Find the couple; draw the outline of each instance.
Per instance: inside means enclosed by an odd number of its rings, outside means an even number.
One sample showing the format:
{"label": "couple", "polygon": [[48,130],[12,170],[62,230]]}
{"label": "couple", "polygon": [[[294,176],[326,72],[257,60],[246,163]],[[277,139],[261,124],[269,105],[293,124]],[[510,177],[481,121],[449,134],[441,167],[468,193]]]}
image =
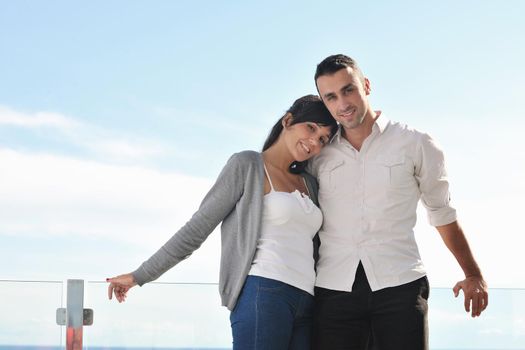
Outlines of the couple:
{"label": "couple", "polygon": [[369,104],[370,84],[353,59],[342,54],[326,57],[317,67],[315,81],[320,98],[312,95],[299,98],[271,130],[261,152],[245,151],[233,155],[191,219],[157,252],[133,272],[109,279],[108,295],[122,302],[131,287],[153,281],[195,251],[220,222],[222,247],[219,286],[222,304],[230,310],[234,349],[306,350],[369,349],[428,350],[427,305],[429,286],[414,237],[417,204],[420,198],[427,211],[430,224],[435,227],[465,273],[465,278],[453,287],[456,295],[463,289],[465,310],[478,317],[488,304],[487,287],[449,201],[448,185],[442,152],[430,136],[389,120],[379,111],[372,110]]}

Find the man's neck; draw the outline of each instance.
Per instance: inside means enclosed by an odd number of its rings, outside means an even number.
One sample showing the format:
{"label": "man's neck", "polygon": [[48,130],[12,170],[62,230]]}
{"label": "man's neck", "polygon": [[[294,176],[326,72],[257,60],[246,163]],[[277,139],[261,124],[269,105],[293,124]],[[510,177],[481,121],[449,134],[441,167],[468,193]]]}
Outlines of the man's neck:
{"label": "man's neck", "polygon": [[371,113],[367,114],[364,119],[362,124],[355,128],[350,129],[344,128],[342,130],[342,135],[356,150],[360,150],[365,140],[372,132],[374,123],[380,115],[382,111],[371,111]]}

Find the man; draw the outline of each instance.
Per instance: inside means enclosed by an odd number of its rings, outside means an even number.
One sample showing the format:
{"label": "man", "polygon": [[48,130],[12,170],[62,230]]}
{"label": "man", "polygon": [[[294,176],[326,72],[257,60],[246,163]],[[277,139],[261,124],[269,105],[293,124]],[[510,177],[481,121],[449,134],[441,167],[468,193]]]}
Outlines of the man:
{"label": "man", "polygon": [[341,127],[329,146],[309,165],[311,172],[316,175],[320,184],[319,201],[324,214],[316,282],[316,309],[314,325],[314,348],[322,350],[349,349],[366,349],[372,341],[376,349],[428,350],[427,305],[429,286],[413,233],[413,228],[416,222],[416,209],[419,198],[427,209],[429,222],[435,227],[465,273],[465,279],[457,283],[453,290],[456,297],[461,289],[465,297],[465,310],[476,317],[487,307],[488,300],[487,287],[456,217],[456,212],[449,204],[448,185],[442,151],[430,136],[398,123],[389,121],[384,113],[372,110],[367,97],[371,90],[369,81],[362,73],[354,60],[344,55],[326,57],[317,67],[315,81],[320,96]]}

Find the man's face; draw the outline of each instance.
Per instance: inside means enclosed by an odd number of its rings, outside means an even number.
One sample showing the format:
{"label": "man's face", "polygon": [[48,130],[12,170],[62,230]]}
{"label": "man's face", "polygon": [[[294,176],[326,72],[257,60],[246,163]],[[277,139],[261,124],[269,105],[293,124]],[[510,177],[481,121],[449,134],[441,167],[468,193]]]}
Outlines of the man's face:
{"label": "man's face", "polygon": [[358,72],[348,66],[346,69],[341,69],[333,74],[320,76],[317,80],[317,85],[320,96],[333,117],[346,129],[353,129],[360,126],[369,110],[368,100],[366,96],[370,94],[370,85],[368,79],[362,77]]}

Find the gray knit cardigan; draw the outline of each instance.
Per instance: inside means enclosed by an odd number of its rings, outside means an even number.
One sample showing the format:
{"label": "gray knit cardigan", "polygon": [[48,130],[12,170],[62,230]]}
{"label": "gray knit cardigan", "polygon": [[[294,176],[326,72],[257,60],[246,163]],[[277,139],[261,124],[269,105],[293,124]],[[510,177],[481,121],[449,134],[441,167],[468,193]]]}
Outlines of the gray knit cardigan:
{"label": "gray knit cardigan", "polygon": [[[168,240],[160,249],[132,273],[137,283],[141,286],[158,278],[165,272],[192,254],[205,240],[221,221],[221,260],[220,265],[219,288],[222,304],[230,310],[233,310],[251,266],[260,234],[264,191],[264,172],[262,154],[254,151],[244,151],[232,155],[218,177],[215,183],[203,200],[198,210],[185,225]],[[312,200],[317,204],[317,194],[318,190],[316,180],[308,174],[303,173]]]}

